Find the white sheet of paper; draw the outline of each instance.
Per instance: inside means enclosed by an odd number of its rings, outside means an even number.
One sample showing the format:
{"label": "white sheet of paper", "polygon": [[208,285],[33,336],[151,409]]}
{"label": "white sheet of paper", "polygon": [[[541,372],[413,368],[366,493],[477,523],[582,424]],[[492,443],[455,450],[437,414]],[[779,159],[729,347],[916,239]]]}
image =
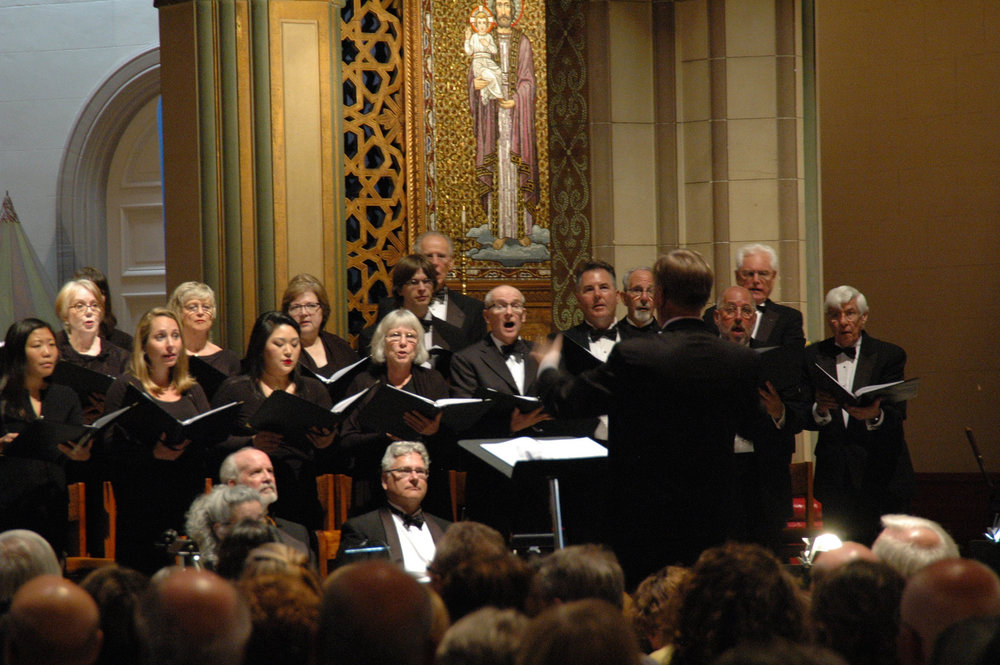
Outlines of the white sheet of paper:
{"label": "white sheet of paper", "polygon": [[529,437],[519,437],[504,442],[485,444],[482,447],[511,466],[520,461],[537,460],[572,459],[606,457],[608,453],[606,448],[588,437],[543,440],[539,440]]}

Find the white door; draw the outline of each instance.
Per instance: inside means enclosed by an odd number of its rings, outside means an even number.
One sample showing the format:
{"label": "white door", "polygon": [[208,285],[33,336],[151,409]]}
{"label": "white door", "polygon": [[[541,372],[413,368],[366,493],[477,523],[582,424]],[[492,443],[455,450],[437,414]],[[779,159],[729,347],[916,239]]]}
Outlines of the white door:
{"label": "white door", "polygon": [[157,116],[159,96],[139,111],[126,129],[115,150],[109,173],[107,193],[108,281],[119,328],[131,334],[139,318],[150,307],[165,305],[165,255],[162,192]]}

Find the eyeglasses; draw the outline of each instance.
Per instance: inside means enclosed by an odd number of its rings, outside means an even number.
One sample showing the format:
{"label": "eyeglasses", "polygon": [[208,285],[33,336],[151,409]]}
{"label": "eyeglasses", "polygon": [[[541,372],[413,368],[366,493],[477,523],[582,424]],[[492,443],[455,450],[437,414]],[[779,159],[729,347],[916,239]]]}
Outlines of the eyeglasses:
{"label": "eyeglasses", "polygon": [[861,313],[855,310],[851,310],[847,311],[827,311],[827,319],[833,321],[838,321],[845,318],[848,322],[856,322],[862,315]]}
{"label": "eyeglasses", "polygon": [[215,308],[213,305],[209,305],[198,303],[191,303],[183,306],[184,310],[188,313],[192,313],[193,314],[202,311],[209,314],[213,313]]}
{"label": "eyeglasses", "polygon": [[744,319],[750,319],[756,314],[756,310],[754,307],[747,305],[740,307],[730,304],[728,304],[718,308],[722,315],[728,318],[734,318],[737,314]]}
{"label": "eyeglasses", "polygon": [[99,312],[103,310],[99,303],[95,302],[88,303],[78,302],[68,308],[79,314],[89,311]]}
{"label": "eyeglasses", "polygon": [[407,333],[391,332],[386,335],[386,340],[391,342],[398,343],[405,339],[406,342],[416,343],[418,340],[417,334],[412,332]]}
{"label": "eyeglasses", "polygon": [[752,279],[757,276],[765,280],[772,278],[776,273],[770,270],[741,270],[736,270],[738,276],[743,279]]}
{"label": "eyeglasses", "polygon": [[495,313],[503,313],[509,308],[515,313],[523,312],[526,306],[522,303],[505,303],[495,302],[490,306],[490,310]]}
{"label": "eyeglasses", "polygon": [[304,311],[310,314],[313,314],[320,310],[321,304],[317,302],[306,303],[291,305],[288,309],[290,314],[298,314]]}
{"label": "eyeglasses", "polygon": [[435,282],[429,279],[425,279],[421,280],[417,279],[410,279],[403,284],[406,286],[414,287],[422,285],[428,287],[434,287]]}
{"label": "eyeglasses", "polygon": [[654,292],[653,287],[632,287],[627,290],[627,292],[631,297],[638,298],[644,296],[644,295],[652,297]]}
{"label": "eyeglasses", "polygon": [[404,478],[414,474],[421,478],[426,479],[429,474],[428,469],[420,467],[398,467],[400,468],[389,469],[388,471],[402,478]]}

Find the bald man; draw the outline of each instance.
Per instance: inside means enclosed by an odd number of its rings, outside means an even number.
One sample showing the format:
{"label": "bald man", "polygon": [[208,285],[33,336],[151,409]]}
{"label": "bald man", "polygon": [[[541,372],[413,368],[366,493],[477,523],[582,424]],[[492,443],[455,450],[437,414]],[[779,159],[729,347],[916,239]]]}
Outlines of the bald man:
{"label": "bald man", "polygon": [[971,617],[1000,615],[1000,579],[990,568],[974,560],[955,558],[932,563],[913,575],[907,582],[902,598],[900,611],[901,619],[898,647],[900,663],[904,665],[924,665],[930,661],[936,639],[946,628],[963,619]]}
{"label": "bald man", "polygon": [[904,576],[908,578],[927,565],[940,560],[959,557],[959,550],[954,540],[940,524],[929,519],[908,515],[891,514],[880,517],[883,529],[872,546],[874,553]]}
{"label": "bald man", "polygon": [[208,662],[214,665],[242,665],[245,647],[251,633],[251,621],[249,609],[234,587],[215,573],[187,568],[171,571],[161,580],[154,580],[154,586],[140,607],[136,623],[145,663],[149,665],[200,665]]}
{"label": "bald man", "polygon": [[42,575],[25,583],[15,595],[7,619],[7,631],[4,648],[4,662],[8,665],[89,665],[97,660],[103,639],[98,608],[91,596],[71,582],[55,575]]}
{"label": "bald man", "polygon": [[847,563],[859,560],[878,562],[879,558],[871,549],[864,545],[853,541],[847,541],[839,548],[818,553],[810,570],[810,580],[811,588],[814,588],[821,579]]}
{"label": "bald man", "polygon": [[325,583],[317,636],[316,661],[319,665],[369,665],[376,663],[399,665],[428,665],[433,661],[434,645],[430,637],[432,611],[429,594],[414,578],[392,564],[382,561],[371,561],[345,566],[330,576]]}

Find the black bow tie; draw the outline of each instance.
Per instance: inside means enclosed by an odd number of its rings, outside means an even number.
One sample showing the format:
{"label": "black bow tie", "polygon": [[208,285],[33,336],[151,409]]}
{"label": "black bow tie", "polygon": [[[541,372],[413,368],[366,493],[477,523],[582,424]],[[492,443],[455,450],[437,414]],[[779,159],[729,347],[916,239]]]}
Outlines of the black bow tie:
{"label": "black bow tie", "polygon": [[429,319],[425,320],[420,320],[425,332],[429,332],[432,330],[433,322],[432,324],[433,319]]}
{"label": "black bow tie", "polygon": [[755,307],[758,312],[763,312],[765,309],[765,305],[763,304],[756,304]]}
{"label": "black bow tie", "polygon": [[517,351],[517,342],[509,344],[501,344],[500,349],[501,353],[505,359],[511,357],[512,355],[516,357],[520,357],[520,355]]}
{"label": "black bow tie", "polygon": [[408,528],[411,526],[421,529],[425,521],[422,511],[423,510],[418,508],[413,514],[408,515],[394,506],[390,505],[390,509],[392,513],[399,516],[403,522],[404,528]]}
{"label": "black bow tie", "polygon": [[602,330],[598,330],[592,327],[588,332],[589,340],[594,343],[604,337],[613,341],[617,340],[617,331],[615,328],[611,328]]}
{"label": "black bow tie", "polygon": [[845,348],[837,347],[838,351],[838,354],[842,353],[852,360],[856,358],[856,354],[857,350],[855,346]]}
{"label": "black bow tie", "polygon": [[444,304],[446,300],[447,294],[447,290],[443,289],[433,295],[432,302]]}

